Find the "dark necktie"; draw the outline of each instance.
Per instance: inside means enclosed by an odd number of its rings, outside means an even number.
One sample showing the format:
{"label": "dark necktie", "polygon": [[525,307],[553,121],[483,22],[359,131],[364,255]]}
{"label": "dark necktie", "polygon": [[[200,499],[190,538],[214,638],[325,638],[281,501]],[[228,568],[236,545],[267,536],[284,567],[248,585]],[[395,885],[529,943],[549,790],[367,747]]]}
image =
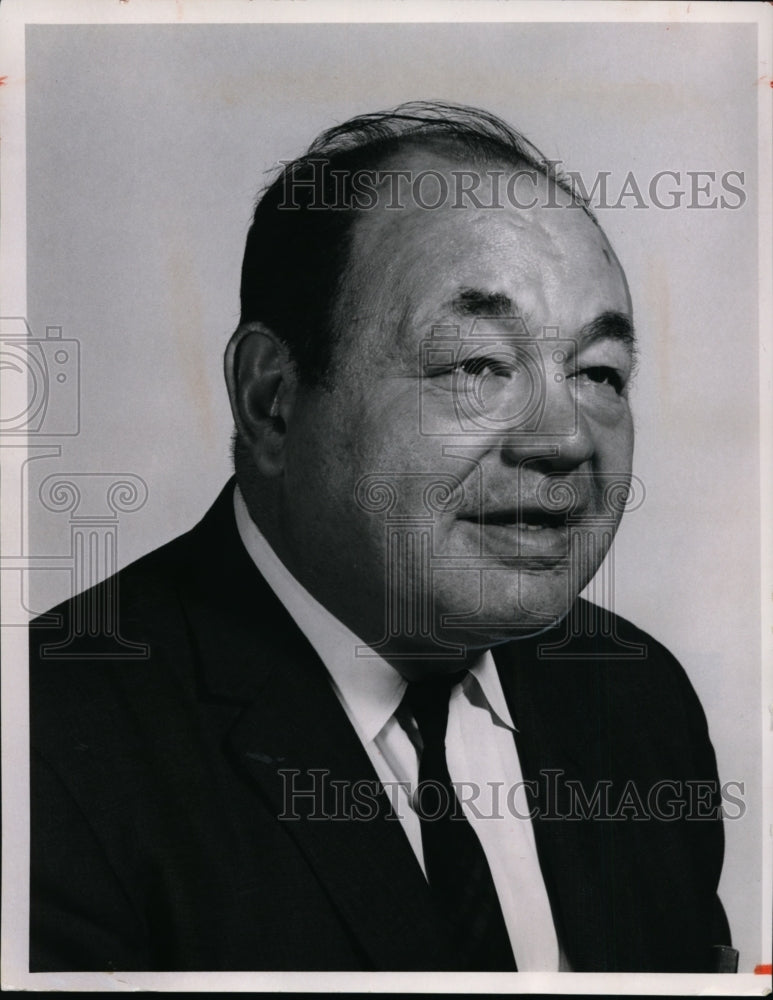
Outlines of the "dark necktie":
{"label": "dark necktie", "polygon": [[445,738],[451,689],[466,675],[464,671],[453,675],[440,676],[409,683],[404,701],[416,721],[423,743],[414,805],[420,818],[424,859],[429,884],[441,917],[450,924],[451,945],[463,971],[515,971],[516,967],[501,909],[485,854],[474,830],[467,820],[451,783],[445,752]]}

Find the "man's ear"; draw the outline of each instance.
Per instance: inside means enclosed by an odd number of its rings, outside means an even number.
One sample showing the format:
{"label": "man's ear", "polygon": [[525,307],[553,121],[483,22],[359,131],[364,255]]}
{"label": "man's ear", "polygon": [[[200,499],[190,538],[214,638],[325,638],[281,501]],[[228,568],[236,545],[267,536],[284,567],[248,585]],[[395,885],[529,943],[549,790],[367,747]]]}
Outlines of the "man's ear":
{"label": "man's ear", "polygon": [[224,366],[231,407],[238,432],[249,449],[258,472],[263,476],[272,477],[281,474],[284,464],[287,426],[293,410],[297,386],[297,373],[286,346],[269,328],[259,323],[241,325],[231,338],[225,353]]}

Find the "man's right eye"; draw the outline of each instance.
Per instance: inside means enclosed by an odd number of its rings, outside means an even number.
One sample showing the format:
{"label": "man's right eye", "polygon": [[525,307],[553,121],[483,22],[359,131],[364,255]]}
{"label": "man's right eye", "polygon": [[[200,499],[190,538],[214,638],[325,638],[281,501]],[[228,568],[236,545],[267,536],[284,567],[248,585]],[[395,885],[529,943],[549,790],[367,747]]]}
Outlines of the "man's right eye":
{"label": "man's right eye", "polygon": [[517,371],[511,359],[504,359],[490,355],[481,355],[467,358],[458,363],[457,370],[469,375],[492,375],[509,378]]}

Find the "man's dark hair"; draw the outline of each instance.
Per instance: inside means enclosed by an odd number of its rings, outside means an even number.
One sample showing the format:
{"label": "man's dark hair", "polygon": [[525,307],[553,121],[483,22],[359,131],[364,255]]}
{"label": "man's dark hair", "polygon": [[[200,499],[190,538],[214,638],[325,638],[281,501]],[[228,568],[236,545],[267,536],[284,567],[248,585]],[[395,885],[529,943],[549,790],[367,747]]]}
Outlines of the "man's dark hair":
{"label": "man's dark hair", "polygon": [[322,133],[302,156],[288,163],[260,196],[246,243],[241,280],[241,323],[262,322],[287,344],[302,382],[310,385],[323,381],[328,373],[337,332],[334,315],[337,298],[346,269],[354,221],[362,212],[355,199],[355,177],[365,171],[376,171],[388,157],[409,146],[438,144],[474,165],[501,162],[539,172],[580,200],[569,183],[531,143],[499,117],[472,107],[435,101],[404,103],[393,110],[357,116]]}

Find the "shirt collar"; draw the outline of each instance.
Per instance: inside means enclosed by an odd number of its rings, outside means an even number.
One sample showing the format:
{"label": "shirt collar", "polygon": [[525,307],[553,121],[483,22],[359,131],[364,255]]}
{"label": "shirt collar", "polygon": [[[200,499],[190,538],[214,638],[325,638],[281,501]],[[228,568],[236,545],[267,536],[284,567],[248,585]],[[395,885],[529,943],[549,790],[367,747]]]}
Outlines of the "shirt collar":
{"label": "shirt collar", "polygon": [[475,678],[491,712],[501,724],[513,731],[518,731],[513,722],[504,694],[492,653],[488,649],[470,670],[471,675]]}

